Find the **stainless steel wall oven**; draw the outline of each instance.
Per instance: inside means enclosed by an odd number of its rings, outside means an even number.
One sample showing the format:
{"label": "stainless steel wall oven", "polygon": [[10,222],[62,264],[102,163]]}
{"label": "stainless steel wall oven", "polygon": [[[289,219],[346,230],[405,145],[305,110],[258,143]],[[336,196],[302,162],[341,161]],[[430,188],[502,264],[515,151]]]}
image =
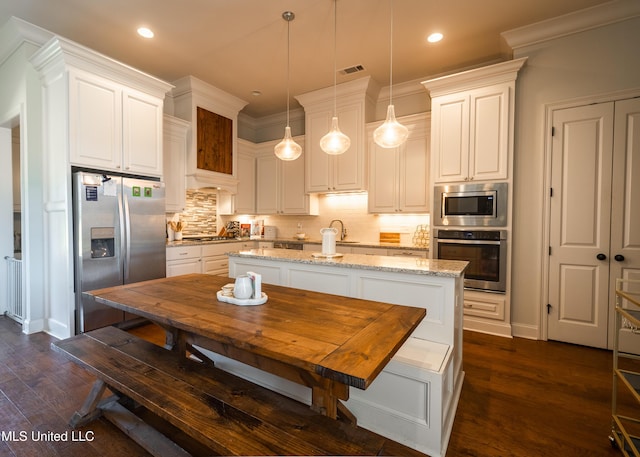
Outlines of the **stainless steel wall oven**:
{"label": "stainless steel wall oven", "polygon": [[470,262],[465,274],[465,288],[476,289],[485,291],[506,292],[507,260],[507,230],[490,230],[440,229],[433,229],[434,249],[435,249],[434,258],[449,260],[461,260]]}

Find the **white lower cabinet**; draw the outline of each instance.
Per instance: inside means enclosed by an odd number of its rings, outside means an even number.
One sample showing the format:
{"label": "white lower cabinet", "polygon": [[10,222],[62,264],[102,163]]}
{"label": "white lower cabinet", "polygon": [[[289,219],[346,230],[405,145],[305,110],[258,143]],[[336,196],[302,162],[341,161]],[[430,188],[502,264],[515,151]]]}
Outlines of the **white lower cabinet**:
{"label": "white lower cabinet", "polygon": [[201,246],[181,246],[179,247],[171,247],[167,248],[166,257],[166,276],[169,277],[201,272]]}
{"label": "white lower cabinet", "polygon": [[229,242],[188,246],[173,246],[167,247],[166,256],[166,265],[167,277],[193,273],[200,273],[216,275],[227,276],[229,271],[228,262],[228,252],[255,248],[257,243],[253,241],[241,241],[237,242]]}
{"label": "white lower cabinet", "polygon": [[470,290],[466,290],[464,296],[464,312],[465,316],[475,316],[503,321],[504,319],[506,297],[502,294],[497,294],[478,292]]}

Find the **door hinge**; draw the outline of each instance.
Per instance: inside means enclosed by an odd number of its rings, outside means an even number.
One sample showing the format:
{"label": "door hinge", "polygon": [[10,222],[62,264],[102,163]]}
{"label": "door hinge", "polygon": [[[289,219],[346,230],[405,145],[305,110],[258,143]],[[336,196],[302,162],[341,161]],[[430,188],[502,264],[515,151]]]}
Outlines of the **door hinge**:
{"label": "door hinge", "polygon": [[552,127],[551,130],[551,135],[552,137],[555,136],[555,127]]}
{"label": "door hinge", "polygon": [[550,191],[550,197],[553,197],[553,189],[551,186]]}
{"label": "door hinge", "polygon": [[547,314],[550,314],[551,312],[552,305],[550,304],[548,304],[546,305],[547,309]]}
{"label": "door hinge", "polygon": [[548,255],[551,256],[552,254],[552,250],[551,246],[549,246],[548,251]]}

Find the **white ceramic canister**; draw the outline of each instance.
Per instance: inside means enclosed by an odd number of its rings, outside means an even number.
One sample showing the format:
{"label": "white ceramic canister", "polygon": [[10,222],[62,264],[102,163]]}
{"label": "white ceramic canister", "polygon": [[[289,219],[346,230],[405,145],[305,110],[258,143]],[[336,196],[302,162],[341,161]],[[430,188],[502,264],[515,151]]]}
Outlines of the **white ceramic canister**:
{"label": "white ceramic canister", "polygon": [[338,232],[336,228],[321,228],[320,232],[322,236],[322,255],[334,255],[336,252],[336,236]]}

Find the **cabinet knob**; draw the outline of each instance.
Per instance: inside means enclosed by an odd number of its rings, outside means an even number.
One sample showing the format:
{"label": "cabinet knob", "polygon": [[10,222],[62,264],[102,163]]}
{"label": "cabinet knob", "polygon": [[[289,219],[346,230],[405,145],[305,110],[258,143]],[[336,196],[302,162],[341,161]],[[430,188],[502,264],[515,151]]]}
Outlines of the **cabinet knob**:
{"label": "cabinet knob", "polygon": [[606,260],[607,256],[603,253],[598,253],[596,256],[597,259],[602,261],[605,260]]}
{"label": "cabinet knob", "polygon": [[625,257],[623,255],[619,254],[618,254],[614,256],[614,260],[619,261],[617,262],[621,262],[625,260]]}

